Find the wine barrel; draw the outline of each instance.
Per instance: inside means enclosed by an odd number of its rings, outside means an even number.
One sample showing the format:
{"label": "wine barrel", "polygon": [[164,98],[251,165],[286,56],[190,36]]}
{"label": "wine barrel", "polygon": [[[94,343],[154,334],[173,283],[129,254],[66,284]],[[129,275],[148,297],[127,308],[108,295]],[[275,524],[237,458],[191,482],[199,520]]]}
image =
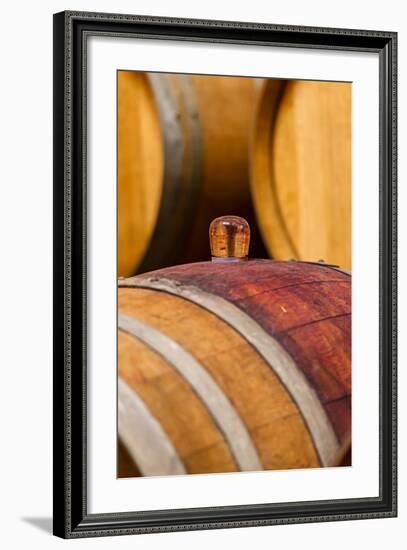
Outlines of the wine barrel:
{"label": "wine barrel", "polygon": [[227,262],[223,257],[219,261],[201,262],[171,267],[120,280],[118,292],[118,426],[119,436],[142,475],[161,475],[336,466],[344,444],[349,441],[351,428],[351,276],[329,265],[295,261],[255,260]]}
{"label": "wine barrel", "polygon": [[117,453],[117,469],[118,477],[138,477],[141,475],[136,465],[124,444],[118,438]]}
{"label": "wine barrel", "polygon": [[[249,143],[256,102],[260,92],[259,83],[256,79],[231,77],[198,76],[118,71],[118,275],[124,276],[165,266],[207,258],[207,228],[212,218],[229,210],[246,217],[254,228],[255,219],[250,190],[249,173]],[[259,255],[265,249],[259,239]]]}
{"label": "wine barrel", "polygon": [[257,113],[254,133],[251,170],[251,187],[260,230],[269,253],[274,259],[288,259],[293,258],[315,262],[321,258],[350,270],[351,266],[351,83],[269,80],[264,86]]}
{"label": "wine barrel", "polygon": [[352,449],[351,440],[349,436],[349,440],[345,442],[339,452],[337,459],[337,465],[340,466],[351,466],[352,464]]}

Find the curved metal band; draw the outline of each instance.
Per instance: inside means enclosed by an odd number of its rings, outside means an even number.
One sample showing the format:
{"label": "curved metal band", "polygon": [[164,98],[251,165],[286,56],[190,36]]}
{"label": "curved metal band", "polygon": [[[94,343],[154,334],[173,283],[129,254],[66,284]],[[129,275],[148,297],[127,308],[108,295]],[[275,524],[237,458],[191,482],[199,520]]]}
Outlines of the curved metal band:
{"label": "curved metal band", "polygon": [[202,133],[198,109],[189,76],[179,75],[175,76],[156,73],[147,73],[157,109],[161,127],[164,155],[164,167],[162,193],[158,215],[150,244],[138,268],[140,272],[153,270],[162,266],[175,263],[177,243],[183,240],[190,229],[198,203],[197,198],[201,187]]}
{"label": "curved metal band", "polygon": [[144,476],[165,475],[178,475],[187,473],[185,466],[164,430],[140,397],[119,376],[118,381],[118,432],[129,453]]}
{"label": "curved metal band", "polygon": [[324,467],[334,465],[340,446],[330,421],[315,391],[310,385],[304,374],[280,343],[269,334],[255,321],[239,308],[221,297],[206,292],[196,287],[182,284],[176,281],[155,276],[149,277],[139,276],[135,278],[125,279],[119,282],[119,287],[136,287],[154,289],[176,295],[193,302],[210,311],[226,322],[244,337],[259,353],[272,368],[295,401],[306,423],[311,434],[321,462]]}
{"label": "curved metal band", "polygon": [[119,313],[118,318],[118,329],[137,338],[161,355],[178,371],[191,386],[205,405],[224,436],[241,471],[264,470],[250,436],[241,418],[222,390],[203,366],[187,351],[174,340],[151,326],[136,319]]}

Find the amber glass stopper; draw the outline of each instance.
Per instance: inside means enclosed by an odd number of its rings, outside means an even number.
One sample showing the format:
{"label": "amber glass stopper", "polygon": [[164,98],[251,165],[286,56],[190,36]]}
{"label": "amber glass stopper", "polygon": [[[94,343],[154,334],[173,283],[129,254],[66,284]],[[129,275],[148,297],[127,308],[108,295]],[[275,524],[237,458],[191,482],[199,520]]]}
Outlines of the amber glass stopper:
{"label": "amber glass stopper", "polygon": [[212,261],[240,261],[248,259],[248,255],[250,239],[250,227],[247,221],[243,218],[231,215],[215,218],[210,225],[209,232]]}

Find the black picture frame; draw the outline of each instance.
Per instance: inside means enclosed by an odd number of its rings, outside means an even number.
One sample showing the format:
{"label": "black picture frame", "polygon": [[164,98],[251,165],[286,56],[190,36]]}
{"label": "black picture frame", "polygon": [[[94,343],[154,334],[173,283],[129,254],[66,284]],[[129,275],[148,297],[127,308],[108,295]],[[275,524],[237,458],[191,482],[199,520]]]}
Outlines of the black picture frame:
{"label": "black picture frame", "polygon": [[[392,517],[397,514],[396,305],[397,282],[396,215],[396,166],[397,34],[393,32],[274,25],[65,11],[54,16],[54,356],[54,535],[66,538],[253,526],[294,523]],[[100,33],[123,36],[134,34],[162,39],[214,42],[369,52],[377,52],[380,60],[379,158],[380,190],[380,346],[379,352],[380,370],[380,492],[377,498],[357,498],[338,500],[149,511],[128,513],[88,514],[87,509],[87,467],[86,463],[87,429],[86,301],[87,297],[86,238],[86,37]]]}

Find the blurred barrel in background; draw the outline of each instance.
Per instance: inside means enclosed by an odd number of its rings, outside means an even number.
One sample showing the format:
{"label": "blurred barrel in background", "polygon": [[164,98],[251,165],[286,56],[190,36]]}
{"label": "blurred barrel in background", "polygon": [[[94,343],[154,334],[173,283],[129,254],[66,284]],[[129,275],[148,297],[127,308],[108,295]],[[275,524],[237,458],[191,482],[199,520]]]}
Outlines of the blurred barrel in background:
{"label": "blurred barrel in background", "polygon": [[270,255],[277,259],[296,259],[314,261],[321,259],[347,269],[351,269],[351,84],[333,82],[268,80],[264,86],[257,111],[252,154],[251,183],[257,218],[264,242]]}
{"label": "blurred barrel in background", "polygon": [[249,177],[249,144],[257,101],[260,91],[259,80],[250,78],[160,74],[123,71],[118,72],[118,275],[123,276],[171,265],[208,258],[207,232],[210,221],[217,216],[231,212],[247,218],[252,227],[253,254],[260,257],[266,252],[256,229]]}
{"label": "blurred barrel in background", "polygon": [[119,71],[118,76],[118,275],[131,274],[140,262],[149,244],[155,227],[161,200],[164,157],[159,116],[148,77],[144,73]]}
{"label": "blurred barrel in background", "polygon": [[[329,466],[337,465],[344,446],[349,443],[351,426],[351,277],[339,270],[319,264],[265,260],[251,260],[234,263],[204,262],[172,267],[119,281],[118,310],[119,436],[140,475],[160,475]],[[122,461],[122,475],[132,471],[129,461]]]}

